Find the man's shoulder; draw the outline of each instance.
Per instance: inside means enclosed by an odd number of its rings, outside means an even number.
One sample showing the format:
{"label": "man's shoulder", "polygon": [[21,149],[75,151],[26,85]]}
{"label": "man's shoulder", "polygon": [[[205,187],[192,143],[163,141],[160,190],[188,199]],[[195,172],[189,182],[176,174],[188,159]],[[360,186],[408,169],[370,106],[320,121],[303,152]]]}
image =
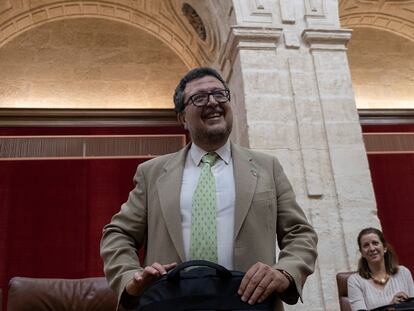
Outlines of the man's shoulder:
{"label": "man's shoulder", "polygon": [[185,157],[186,151],[189,149],[186,147],[183,148],[175,152],[157,156],[142,163],[140,165],[142,169],[146,169],[156,167],[163,166],[170,161],[174,159],[176,160],[177,159],[181,157]]}
{"label": "man's shoulder", "polygon": [[252,149],[238,145],[239,144],[232,143],[233,152],[236,152],[244,154],[254,159],[261,161],[274,161],[278,159],[275,155],[259,150]]}
{"label": "man's shoulder", "polygon": [[177,154],[181,151],[177,151],[177,152],[160,155],[157,156],[146,161],[141,164],[141,166],[146,167],[148,167],[156,165],[164,164],[170,160],[171,159],[177,156]]}
{"label": "man's shoulder", "polygon": [[155,165],[160,163],[164,163],[166,162],[179,152],[173,152],[175,153],[170,153],[156,156],[142,163],[142,165],[147,166]]}

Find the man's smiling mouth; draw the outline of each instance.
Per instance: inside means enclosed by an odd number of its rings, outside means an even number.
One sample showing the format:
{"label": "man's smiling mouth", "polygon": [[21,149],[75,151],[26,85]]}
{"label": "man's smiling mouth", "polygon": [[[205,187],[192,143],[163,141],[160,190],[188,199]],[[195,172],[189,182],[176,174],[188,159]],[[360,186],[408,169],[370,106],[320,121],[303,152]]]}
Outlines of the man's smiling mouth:
{"label": "man's smiling mouth", "polygon": [[216,113],[211,113],[207,114],[202,118],[206,119],[213,119],[220,118],[222,115],[222,113],[218,112],[214,112]]}

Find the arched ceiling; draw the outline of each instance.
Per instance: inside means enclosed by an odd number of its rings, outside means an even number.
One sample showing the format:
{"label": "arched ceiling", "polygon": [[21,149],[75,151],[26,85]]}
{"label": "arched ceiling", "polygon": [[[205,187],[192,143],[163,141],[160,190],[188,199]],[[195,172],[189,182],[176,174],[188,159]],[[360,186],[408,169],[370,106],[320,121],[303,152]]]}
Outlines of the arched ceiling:
{"label": "arched ceiling", "polygon": [[28,1],[18,0],[0,0],[0,47],[12,38],[29,29],[54,20],[84,17],[96,17],[119,21],[144,30],[160,39],[178,55],[189,68],[202,64],[210,64],[216,61],[220,46],[220,39],[218,33],[214,31],[218,27],[208,27],[214,25],[220,27],[221,22],[215,13],[218,8],[214,7],[209,1],[186,1],[194,6],[203,19],[207,30],[206,40],[200,40],[196,32],[181,10],[185,2],[181,0],[110,0],[106,1],[98,0],[93,1],[57,0]]}
{"label": "arched ceiling", "polygon": [[411,41],[390,32],[372,28],[358,28],[354,30],[351,40],[348,45],[348,56],[354,90],[356,99],[357,107],[361,109],[414,109],[414,42]]}
{"label": "arched ceiling", "polygon": [[342,27],[347,28],[354,28],[367,27],[390,31],[391,32],[408,39],[414,41],[414,0],[340,0],[339,3],[340,18]]}
{"label": "arched ceiling", "polygon": [[[213,5],[212,1],[178,0],[0,0],[0,70],[4,79],[0,83],[1,102],[0,107],[67,108],[172,108],[171,97],[173,85],[184,72],[190,68],[202,65],[216,66],[221,44],[222,29],[227,21],[218,14],[226,4]],[[67,39],[73,35],[72,41],[66,41],[62,46],[53,46],[52,40],[56,41],[60,34]],[[90,52],[87,56],[82,49],[83,44],[90,44]],[[32,38],[39,38],[28,50],[26,45]],[[199,26],[204,27],[205,36],[200,38]],[[112,48],[113,56],[101,56]],[[160,86],[158,91],[151,86],[153,82]],[[145,46],[130,43],[141,40]],[[191,14],[183,9],[185,3]],[[124,42],[115,42],[118,38],[123,38]],[[129,41],[129,46],[118,45]],[[16,61],[24,52],[26,56]],[[76,25],[84,25],[83,30]],[[139,67],[146,64],[145,70]],[[156,56],[161,59],[154,62]],[[164,69],[165,75],[159,74]],[[61,55],[67,55],[66,60]]]}
{"label": "arched ceiling", "polygon": [[27,30],[6,43],[0,49],[0,107],[27,108],[87,108],[124,109],[173,108],[172,95],[178,81],[188,69],[179,57],[159,39],[145,31],[117,21],[98,18],[84,17],[78,18],[55,20]]}
{"label": "arched ceiling", "polygon": [[354,29],[352,37],[348,45],[348,56],[357,106],[360,109],[414,109],[414,64],[414,0],[339,0],[339,6],[341,27]]}
{"label": "arched ceiling", "polygon": [[[215,65],[224,40],[223,35],[227,33],[225,14],[229,12],[231,1],[167,0],[93,0],[89,1],[75,0],[0,0],[0,49],[22,34],[45,24],[61,20],[84,18],[97,18],[114,22],[119,22],[146,32],[161,41],[178,56],[187,68],[202,65]],[[344,28],[362,29],[371,28],[387,31],[414,42],[414,0],[339,0],[339,5],[341,24]],[[195,9],[201,22],[205,28],[207,38],[201,39],[193,22],[198,18],[189,19],[182,10],[184,3],[187,3]]]}

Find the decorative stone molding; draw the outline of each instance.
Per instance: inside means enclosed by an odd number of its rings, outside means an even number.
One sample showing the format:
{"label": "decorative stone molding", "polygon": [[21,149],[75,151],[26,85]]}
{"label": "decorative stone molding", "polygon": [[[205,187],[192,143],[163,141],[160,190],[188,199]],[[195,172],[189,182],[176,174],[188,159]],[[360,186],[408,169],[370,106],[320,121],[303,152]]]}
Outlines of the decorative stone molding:
{"label": "decorative stone molding", "polygon": [[184,15],[187,19],[190,24],[194,29],[197,34],[201,40],[205,41],[206,39],[206,30],[202,20],[196,11],[189,4],[185,3],[182,8],[182,11]]}
{"label": "decorative stone molding", "polygon": [[[292,57],[288,59],[289,80],[291,88],[293,105],[295,113],[302,161],[307,194],[308,198],[321,198],[325,191],[323,182],[321,156],[324,151],[325,147],[323,143],[323,128],[319,118],[322,119],[322,114],[319,101],[310,99],[315,96],[311,90],[305,88],[304,85],[312,85],[313,82],[309,75],[305,74],[307,68],[303,62]],[[308,115],[307,119],[300,117],[304,115]]]}
{"label": "decorative stone molding", "polygon": [[306,24],[305,28],[318,29],[322,28],[327,29],[335,29],[339,28],[338,11],[337,1],[325,0],[304,0],[304,17]]}
{"label": "decorative stone molding", "polygon": [[284,40],[286,48],[291,49],[299,49],[300,47],[300,41],[296,32],[291,30],[284,30],[283,33]]}
{"label": "decorative stone molding", "polygon": [[236,14],[238,20],[238,24],[258,24],[256,23],[262,24],[266,23],[267,24],[272,24],[273,17],[272,13],[269,9],[269,5],[262,0],[249,1],[243,0],[235,0],[234,3]]}
{"label": "decorative stone molding", "polygon": [[0,2],[0,14],[1,14],[7,11],[8,9],[9,11],[12,7],[9,0],[4,0]]}
{"label": "decorative stone molding", "polygon": [[218,57],[221,44],[221,34],[220,32],[223,27],[221,23],[226,24],[227,22],[228,15],[223,12],[227,12],[227,7],[223,4],[218,4],[214,7],[212,3],[204,1],[178,0],[169,0],[164,3],[168,3],[168,9],[174,12],[175,22],[180,24],[182,28],[185,28],[191,36],[187,41],[188,46],[198,57],[199,63],[203,65],[211,65],[216,63]]}
{"label": "decorative stone molding", "polygon": [[342,17],[341,18],[341,23],[342,27],[353,28],[366,27],[370,27],[383,30],[389,31],[393,33],[408,39],[414,42],[414,23],[411,21],[404,20],[397,17],[391,16],[387,14],[365,13],[361,13],[359,14],[354,14]]}
{"label": "decorative stone molding", "polygon": [[305,15],[308,16],[317,16],[322,17],[320,16],[325,16],[325,12],[323,0],[305,0]]}
{"label": "decorative stone molding", "polygon": [[402,0],[398,1],[392,0],[373,0],[369,1],[357,0],[340,0],[339,4],[340,20],[343,27],[355,28],[360,27],[371,27],[389,31],[414,41],[414,1],[410,0]]}
{"label": "decorative stone molding", "polygon": [[265,27],[232,26],[226,42],[219,56],[219,63],[223,68],[225,60],[230,60],[234,61],[236,59],[236,55],[241,49],[256,50],[263,50],[276,49],[278,43],[282,34],[282,28]]}
{"label": "decorative stone molding", "polygon": [[296,20],[295,15],[295,4],[293,1],[289,0],[280,0],[279,2],[281,14],[282,22],[284,24],[295,24]]}
{"label": "decorative stone molding", "polygon": [[344,29],[305,29],[302,33],[303,40],[309,44],[311,50],[346,50],[346,43],[350,40],[351,36],[352,30]]}

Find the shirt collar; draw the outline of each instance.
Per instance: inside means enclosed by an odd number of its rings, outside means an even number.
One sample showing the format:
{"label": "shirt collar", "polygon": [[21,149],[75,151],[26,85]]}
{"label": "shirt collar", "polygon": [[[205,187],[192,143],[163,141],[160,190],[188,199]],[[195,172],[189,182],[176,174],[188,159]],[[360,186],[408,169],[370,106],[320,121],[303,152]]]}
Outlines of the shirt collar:
{"label": "shirt collar", "polygon": [[[203,156],[208,152],[204,150],[198,146],[196,144],[192,143],[189,151],[192,159],[196,165],[197,166],[199,165]],[[228,165],[231,159],[231,153],[230,142],[228,139],[227,141],[223,146],[216,150],[215,151],[223,161]]]}

